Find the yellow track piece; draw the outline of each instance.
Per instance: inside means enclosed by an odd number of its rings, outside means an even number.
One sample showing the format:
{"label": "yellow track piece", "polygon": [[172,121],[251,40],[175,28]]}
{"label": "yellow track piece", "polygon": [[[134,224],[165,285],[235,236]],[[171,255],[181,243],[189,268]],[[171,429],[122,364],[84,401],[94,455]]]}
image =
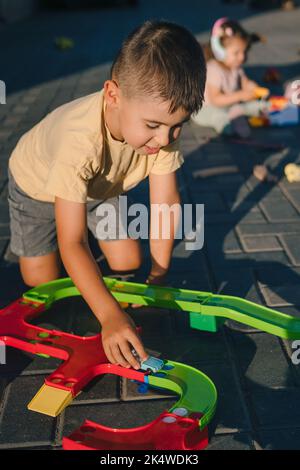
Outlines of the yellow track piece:
{"label": "yellow track piece", "polygon": [[69,391],[57,388],[44,384],[30,402],[27,407],[29,410],[34,411],[54,417],[58,416],[71,402],[73,399],[72,393]]}

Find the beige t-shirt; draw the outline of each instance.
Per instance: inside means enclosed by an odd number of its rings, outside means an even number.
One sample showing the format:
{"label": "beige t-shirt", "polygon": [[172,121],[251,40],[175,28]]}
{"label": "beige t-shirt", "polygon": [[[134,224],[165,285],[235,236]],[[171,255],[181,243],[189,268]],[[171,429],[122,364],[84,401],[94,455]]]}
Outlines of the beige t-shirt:
{"label": "beige t-shirt", "polygon": [[183,158],[179,150],[177,142],[162,149],[155,155],[146,155],[138,154],[129,144],[113,139],[105,123],[103,114],[104,104],[104,95],[103,90],[70,102],[57,108],[21,137],[9,160],[9,167],[19,187],[31,197],[38,200],[48,202],[54,202],[55,196],[71,201],[83,203],[90,200],[97,199],[103,200],[123,193],[134,187],[151,173],[158,174],[167,174],[176,170],[183,164]]}
{"label": "beige t-shirt", "polygon": [[[234,92],[241,89],[241,81],[245,74],[242,68],[240,68],[229,70],[222,66],[219,62],[214,59],[210,59],[207,63],[207,76],[206,83],[213,86],[225,94]],[[207,105],[211,104],[209,98],[206,87],[204,96],[205,100],[204,104]]]}

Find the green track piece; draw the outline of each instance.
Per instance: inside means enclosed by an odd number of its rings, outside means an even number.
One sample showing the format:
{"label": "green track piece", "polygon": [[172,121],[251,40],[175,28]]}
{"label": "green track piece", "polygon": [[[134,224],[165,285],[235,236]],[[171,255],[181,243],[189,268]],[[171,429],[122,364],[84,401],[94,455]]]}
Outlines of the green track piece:
{"label": "green track piece", "polygon": [[[230,319],[250,326],[286,339],[300,339],[300,318],[295,317],[281,313],[269,308],[238,297],[215,294],[206,292],[183,289],[161,287],[138,283],[127,282],[109,278],[103,278],[107,287],[118,301],[133,303],[154,307],[159,307],[185,311],[190,313],[192,318],[191,325],[197,327],[195,320],[197,314],[202,321],[208,321],[208,317],[217,317],[221,320]],[[26,292],[23,297],[32,301],[45,303],[46,308],[51,306],[53,302],[65,297],[81,295],[69,277],[41,285]]]}
{"label": "green track piece", "polygon": [[[150,386],[154,386],[172,391],[180,396],[179,401],[167,411],[171,412],[177,408],[182,408],[186,409],[188,415],[201,411],[203,415],[199,422],[199,426],[201,430],[210,422],[214,415],[216,409],[217,397],[217,392],[214,384],[204,373],[192,367],[179,363],[171,361],[167,361],[164,368],[157,374],[152,374],[148,376]],[[165,374],[165,378],[160,376]]]}

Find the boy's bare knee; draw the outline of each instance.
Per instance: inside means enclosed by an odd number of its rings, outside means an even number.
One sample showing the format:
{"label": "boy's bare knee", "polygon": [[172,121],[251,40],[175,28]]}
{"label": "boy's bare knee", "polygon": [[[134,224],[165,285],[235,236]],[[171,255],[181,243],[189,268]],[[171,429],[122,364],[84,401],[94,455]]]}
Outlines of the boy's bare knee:
{"label": "boy's bare knee", "polygon": [[35,273],[31,273],[30,275],[25,274],[27,275],[22,274],[22,277],[25,284],[30,287],[37,287],[37,286],[45,283],[51,281],[47,278],[44,278],[34,274]]}
{"label": "boy's bare knee", "polygon": [[131,271],[139,269],[141,267],[143,259],[142,250],[141,246],[138,240],[127,239],[129,240],[123,240],[112,242],[100,242],[99,244],[102,251],[111,270],[116,271]]}
{"label": "boy's bare knee", "polygon": [[52,254],[44,257],[28,258],[20,258],[20,269],[23,280],[25,284],[31,287],[37,286],[41,284],[49,282],[59,278],[60,272],[60,265],[59,260],[56,254]]}
{"label": "boy's bare knee", "polygon": [[137,270],[141,267],[142,263],[142,256],[136,255],[137,256],[132,256],[126,257],[122,259],[114,259],[109,261],[109,265],[112,270],[115,271],[130,271]]}
{"label": "boy's bare knee", "polygon": [[59,277],[58,273],[47,273],[41,272],[38,270],[33,270],[30,272],[22,271],[22,276],[24,283],[30,287],[35,287],[41,284],[43,284],[54,280],[58,278]]}

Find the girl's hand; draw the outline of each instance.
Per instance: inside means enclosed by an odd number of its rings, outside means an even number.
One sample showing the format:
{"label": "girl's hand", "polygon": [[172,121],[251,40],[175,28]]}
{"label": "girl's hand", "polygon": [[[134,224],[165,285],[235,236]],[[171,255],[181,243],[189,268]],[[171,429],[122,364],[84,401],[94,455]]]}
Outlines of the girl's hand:
{"label": "girl's hand", "polygon": [[247,101],[255,99],[255,90],[256,90],[258,86],[257,83],[251,80],[247,79],[248,80],[243,81],[241,93],[241,101]]}
{"label": "girl's hand", "polygon": [[147,360],[148,356],[136,331],[136,328],[134,323],[127,313],[121,311],[114,313],[102,322],[102,340],[104,351],[109,361],[113,364],[118,364],[124,367],[128,368],[132,367],[136,370],[140,368],[140,364],[132,352],[133,348],[138,355],[141,361]]}
{"label": "girl's hand", "polygon": [[240,101],[245,102],[250,101],[254,99],[254,89],[253,89],[251,87],[244,89],[240,90],[239,95],[239,97]]}

